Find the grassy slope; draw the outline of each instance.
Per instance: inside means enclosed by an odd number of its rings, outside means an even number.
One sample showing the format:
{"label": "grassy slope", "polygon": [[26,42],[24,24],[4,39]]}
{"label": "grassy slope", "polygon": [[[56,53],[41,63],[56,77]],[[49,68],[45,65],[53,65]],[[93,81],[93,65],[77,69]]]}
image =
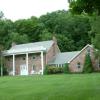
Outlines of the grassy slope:
{"label": "grassy slope", "polygon": [[84,74],[86,75],[80,74],[62,75],[57,75],[39,76],[31,76],[13,77],[4,77],[0,78],[0,100],[99,100],[100,98],[100,74],[98,73],[94,74]]}

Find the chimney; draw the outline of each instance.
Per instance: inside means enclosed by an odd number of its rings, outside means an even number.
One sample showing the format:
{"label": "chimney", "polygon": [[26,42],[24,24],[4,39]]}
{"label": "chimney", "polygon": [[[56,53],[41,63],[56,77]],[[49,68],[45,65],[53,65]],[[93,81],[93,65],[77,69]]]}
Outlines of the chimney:
{"label": "chimney", "polygon": [[15,41],[14,43],[13,41],[11,45],[12,47],[16,45]]}
{"label": "chimney", "polygon": [[57,43],[57,40],[55,36],[52,37],[52,38],[55,43]]}

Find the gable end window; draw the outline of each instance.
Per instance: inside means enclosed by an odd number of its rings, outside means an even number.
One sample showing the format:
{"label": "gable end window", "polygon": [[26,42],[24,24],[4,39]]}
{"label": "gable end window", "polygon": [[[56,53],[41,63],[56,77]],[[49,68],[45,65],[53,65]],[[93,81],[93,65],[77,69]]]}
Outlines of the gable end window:
{"label": "gable end window", "polygon": [[90,56],[91,50],[90,52],[90,48],[87,48],[87,54],[89,54]]}
{"label": "gable end window", "polygon": [[77,64],[77,68],[81,68],[81,63],[79,61]]}

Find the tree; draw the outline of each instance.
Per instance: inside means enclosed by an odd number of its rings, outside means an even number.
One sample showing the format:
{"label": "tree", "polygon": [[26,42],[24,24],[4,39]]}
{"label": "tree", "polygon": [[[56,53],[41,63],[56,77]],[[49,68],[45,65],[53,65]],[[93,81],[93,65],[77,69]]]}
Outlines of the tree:
{"label": "tree", "polygon": [[73,44],[74,44],[74,41],[68,38],[67,36],[58,34],[56,36],[58,45],[61,51],[64,52],[74,50],[74,48],[75,48]]}
{"label": "tree", "polygon": [[37,18],[33,16],[34,17],[32,17],[28,19],[17,20],[14,24],[15,28],[15,32],[16,32],[22,35],[25,34],[29,37],[29,41],[32,42],[40,41],[39,40],[39,34],[42,32],[39,30],[42,30],[43,24],[39,23],[39,22],[38,18]]}
{"label": "tree", "polygon": [[19,33],[11,32],[13,33],[9,34],[8,38],[8,42],[6,44],[8,47],[7,48],[11,47],[11,44],[14,42],[17,44],[27,43],[29,40],[27,35],[26,34],[20,35]]}
{"label": "tree", "polygon": [[0,18],[1,20],[4,16],[4,14],[1,10],[0,12]]}
{"label": "tree", "polygon": [[99,16],[100,14],[100,1],[98,0],[69,0],[70,6],[70,10],[75,13],[80,14],[83,12],[90,14],[93,14],[95,11]]}
{"label": "tree", "polygon": [[[43,23],[46,28],[46,30],[52,34],[54,33],[58,36],[57,39],[60,36],[58,35],[62,35],[66,37],[71,41],[73,41],[73,45],[74,47],[73,49],[71,48],[65,49],[62,51],[70,50],[68,51],[75,50],[79,50],[83,48],[86,44],[91,43],[91,38],[90,38],[88,33],[91,29],[90,22],[89,23],[89,18],[87,16],[83,15],[79,16],[81,15],[73,15],[69,12],[62,10],[64,11],[58,11],[50,13],[47,14],[40,17],[40,19],[39,19],[41,23]],[[62,42],[64,41],[60,41],[60,44],[64,44]],[[60,47],[61,49],[61,45],[59,45]]]}
{"label": "tree", "polygon": [[83,73],[89,73],[93,72],[93,67],[90,55],[88,54],[86,54],[85,61],[83,69]]}
{"label": "tree", "polygon": [[69,64],[67,63],[66,64],[65,63],[63,67],[63,71],[66,75],[67,74],[70,72],[69,69]]}
{"label": "tree", "polygon": [[47,31],[49,30],[46,29],[42,31],[42,32],[39,36],[40,40],[46,41],[47,40],[52,40],[53,35],[51,35],[53,34]]}

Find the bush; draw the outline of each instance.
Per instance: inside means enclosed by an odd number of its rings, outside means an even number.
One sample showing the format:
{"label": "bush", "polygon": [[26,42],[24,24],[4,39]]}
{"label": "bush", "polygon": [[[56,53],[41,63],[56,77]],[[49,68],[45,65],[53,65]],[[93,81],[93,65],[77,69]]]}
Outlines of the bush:
{"label": "bush", "polygon": [[45,67],[44,74],[44,75],[49,74],[54,74],[63,73],[63,68],[61,67],[49,66],[48,65]]}
{"label": "bush", "polygon": [[63,73],[66,73],[64,74],[69,73],[69,65],[70,64],[66,63],[63,68]]}
{"label": "bush", "polygon": [[44,69],[43,74],[46,75],[48,74],[48,65],[46,65]]}
{"label": "bush", "polygon": [[87,54],[85,58],[84,68],[83,69],[83,73],[89,73],[93,72],[93,68],[91,58],[89,54]]}
{"label": "bush", "polygon": [[[7,68],[5,67],[3,67],[3,75],[8,75]],[[0,67],[0,77],[1,75],[1,65]]]}

